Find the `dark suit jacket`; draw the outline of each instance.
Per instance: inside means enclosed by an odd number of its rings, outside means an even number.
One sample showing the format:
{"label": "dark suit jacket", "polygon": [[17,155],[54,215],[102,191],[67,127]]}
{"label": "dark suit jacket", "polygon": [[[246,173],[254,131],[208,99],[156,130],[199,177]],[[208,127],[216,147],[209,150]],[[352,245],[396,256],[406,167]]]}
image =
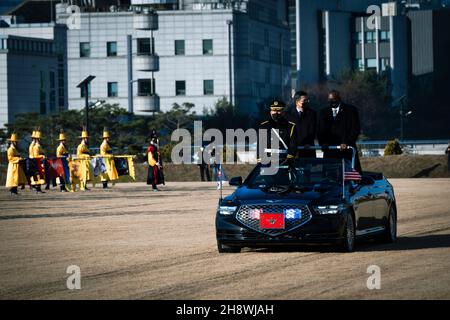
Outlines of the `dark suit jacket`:
{"label": "dark suit jacket", "polygon": [[335,145],[346,144],[350,146],[356,146],[356,142],[361,130],[358,111],[356,107],[341,102],[340,110],[335,120],[333,117],[332,108],[328,107],[321,110],[319,120],[318,134],[319,144],[333,146]]}
{"label": "dark suit jacket", "polygon": [[[303,146],[307,145],[314,146],[315,142],[317,126],[317,112],[309,108],[305,108],[302,113],[301,118],[296,108],[294,107],[289,110],[286,114],[286,118],[290,121],[296,124],[296,140],[297,146]],[[305,150],[299,152],[298,155],[300,157],[315,157],[315,150]]]}

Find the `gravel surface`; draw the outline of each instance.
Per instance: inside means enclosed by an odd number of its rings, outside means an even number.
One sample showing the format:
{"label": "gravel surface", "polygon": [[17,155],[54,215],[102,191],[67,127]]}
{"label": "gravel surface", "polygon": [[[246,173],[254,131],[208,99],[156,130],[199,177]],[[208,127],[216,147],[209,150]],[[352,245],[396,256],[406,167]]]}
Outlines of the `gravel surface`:
{"label": "gravel surface", "polygon": [[[395,188],[398,205],[398,244],[382,245],[369,242],[359,243],[355,253],[338,253],[327,247],[309,247],[285,250],[245,249],[239,254],[218,254],[216,247],[214,217],[219,194],[214,183],[188,182],[170,183],[154,194],[142,183],[120,184],[106,191],[98,187],[88,192],[61,194],[55,189],[41,195],[32,194],[29,190],[23,190],[18,197],[11,197],[5,188],[0,188],[0,299],[332,299],[450,299],[450,179],[390,179]],[[81,290],[68,290],[66,286],[66,268],[75,264],[81,268]],[[381,270],[381,290],[368,290],[366,284],[369,265],[378,265]],[[232,187],[225,187],[224,194],[232,193]]]}

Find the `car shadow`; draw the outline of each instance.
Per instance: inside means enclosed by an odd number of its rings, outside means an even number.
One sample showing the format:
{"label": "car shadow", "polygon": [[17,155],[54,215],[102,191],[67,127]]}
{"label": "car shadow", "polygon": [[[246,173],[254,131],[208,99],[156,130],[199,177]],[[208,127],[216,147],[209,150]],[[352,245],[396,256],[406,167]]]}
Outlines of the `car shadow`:
{"label": "car shadow", "polygon": [[429,177],[432,171],[433,172],[438,166],[439,168],[440,164],[436,164],[428,168],[422,170],[413,176],[413,178],[416,178]]}
{"label": "car shadow", "polygon": [[[450,234],[442,234],[438,235],[412,236],[402,236],[398,237],[397,242],[390,244],[381,244],[373,240],[361,240],[357,242],[356,251],[359,252],[393,251],[402,251],[426,249],[441,248],[450,248]],[[303,246],[285,246],[253,249],[249,249],[250,251],[263,253],[276,252],[305,252],[328,253],[339,252],[336,246],[330,245],[307,245]]]}
{"label": "car shadow", "polygon": [[440,235],[408,236],[399,236],[396,243],[388,244],[378,244],[373,242],[367,241],[360,243],[357,249],[359,251],[397,251],[418,250],[422,249],[445,248],[450,248],[450,234],[438,234]]}

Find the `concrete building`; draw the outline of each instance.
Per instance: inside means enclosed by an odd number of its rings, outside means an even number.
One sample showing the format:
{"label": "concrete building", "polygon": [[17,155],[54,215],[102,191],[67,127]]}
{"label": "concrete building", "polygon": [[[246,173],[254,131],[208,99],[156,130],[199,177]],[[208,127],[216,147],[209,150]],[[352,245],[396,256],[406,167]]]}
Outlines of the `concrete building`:
{"label": "concrete building", "polygon": [[19,113],[32,112],[46,114],[57,112],[67,109],[67,71],[65,51],[66,36],[66,28],[50,24],[21,24],[11,26],[7,28],[0,28],[0,128],[6,123],[13,123],[15,115]]}
{"label": "concrete building", "polygon": [[[80,28],[68,29],[67,36],[69,108],[80,108],[84,106],[83,93],[75,85],[87,75],[95,75],[96,79],[91,84],[90,99],[116,103],[138,114],[161,110],[168,110],[175,103],[189,102],[195,104],[195,111],[201,113],[206,108],[212,108],[217,100],[224,96],[248,112],[255,111],[258,102],[267,97],[273,97],[282,95],[282,83],[289,70],[289,52],[279,47],[287,48],[290,41],[283,2],[269,1],[171,1],[131,0],[131,8],[112,7],[106,12],[81,11],[79,18]],[[57,11],[57,22],[62,23],[70,16],[64,13],[64,5],[60,5]]]}

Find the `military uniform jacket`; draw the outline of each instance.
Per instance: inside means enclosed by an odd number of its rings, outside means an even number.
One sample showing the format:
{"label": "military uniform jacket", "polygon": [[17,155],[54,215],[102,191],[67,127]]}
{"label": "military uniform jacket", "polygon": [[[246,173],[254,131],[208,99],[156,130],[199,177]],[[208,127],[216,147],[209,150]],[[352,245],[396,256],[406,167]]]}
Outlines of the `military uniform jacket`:
{"label": "military uniform jacket", "polygon": [[[295,157],[296,153],[296,127],[295,123],[289,121],[284,118],[277,122],[270,118],[269,120],[265,121],[260,124],[259,129],[263,129],[267,130],[267,145],[262,147],[265,149],[272,149],[271,145],[271,141],[277,141],[278,138],[273,130],[277,130],[280,137],[284,142],[287,147],[288,154],[288,158]],[[286,148],[280,140],[278,148],[276,143],[274,148],[277,148],[281,150],[286,150]],[[258,149],[259,159],[262,157],[259,153],[260,146],[259,135],[258,136]]]}

